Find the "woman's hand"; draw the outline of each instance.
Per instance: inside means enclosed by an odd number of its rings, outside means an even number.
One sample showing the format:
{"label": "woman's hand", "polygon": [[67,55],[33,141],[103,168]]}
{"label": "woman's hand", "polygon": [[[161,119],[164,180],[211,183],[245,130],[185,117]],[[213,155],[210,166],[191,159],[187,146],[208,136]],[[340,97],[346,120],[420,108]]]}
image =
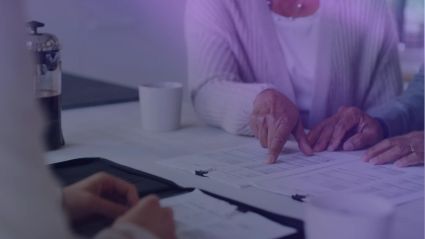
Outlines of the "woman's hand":
{"label": "woman's hand", "polygon": [[154,196],[149,196],[139,201],[138,194],[135,186],[120,179],[105,173],[98,173],[79,182],[67,187],[63,191],[63,195],[64,208],[73,222],[77,222],[94,215],[101,215],[116,220],[115,224],[124,222],[133,224],[142,227],[161,239],[175,239],[175,228],[172,210],[169,208],[162,208],[159,203],[159,199]]}
{"label": "woman's hand", "polygon": [[99,215],[107,217],[111,219],[115,219],[125,213],[128,209],[136,204],[139,199],[137,189],[131,184],[105,173],[99,173],[67,187],[63,191],[63,206],[68,215],[73,222],[78,222],[94,215]]}
{"label": "woman's hand", "polygon": [[172,209],[170,208],[163,208],[160,206],[159,199],[155,196],[148,196],[140,201],[135,207],[130,210],[116,221],[115,224],[124,223],[130,223],[142,227],[161,239],[176,239],[175,231],[175,227]]}
{"label": "woman's hand", "polygon": [[341,107],[336,114],[320,123],[310,131],[307,137],[315,152],[320,152],[326,150],[333,151],[340,149],[348,151],[366,148],[375,144],[383,139],[383,129],[378,121],[356,107]]}
{"label": "woman's hand", "polygon": [[298,142],[301,151],[308,155],[313,153],[312,152],[305,135],[303,126],[299,117],[299,113],[297,107],[285,96],[279,92],[273,89],[267,89],[258,94],[254,102],[254,109],[251,117],[250,124],[251,128],[263,147],[269,149],[269,156],[268,163],[275,163],[291,133],[293,134]]}
{"label": "woman's hand", "polygon": [[384,140],[368,150],[364,158],[365,161],[377,165],[379,165],[391,163],[395,163],[396,166],[403,167],[424,164],[424,131],[414,132],[401,136],[395,137],[388,139]]}

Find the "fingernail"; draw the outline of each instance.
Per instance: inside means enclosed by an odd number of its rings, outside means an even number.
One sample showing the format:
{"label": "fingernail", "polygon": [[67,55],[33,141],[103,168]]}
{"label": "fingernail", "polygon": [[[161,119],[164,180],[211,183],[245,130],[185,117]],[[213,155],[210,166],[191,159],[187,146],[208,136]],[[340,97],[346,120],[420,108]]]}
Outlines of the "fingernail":
{"label": "fingernail", "polygon": [[269,164],[273,164],[275,160],[274,156],[272,155],[271,154],[268,158],[267,163]]}
{"label": "fingernail", "polygon": [[397,167],[404,167],[403,163],[402,163],[398,161],[393,164]]}
{"label": "fingernail", "polygon": [[309,147],[305,150],[307,155],[307,156],[311,156],[314,155],[314,151],[310,148]]}
{"label": "fingernail", "polygon": [[343,148],[345,149],[343,150],[349,151],[354,150],[354,145],[351,143],[346,143],[347,144],[344,144]]}
{"label": "fingernail", "polygon": [[378,160],[375,158],[371,158],[373,159],[369,160],[369,164],[370,163],[374,165],[377,165],[378,164]]}
{"label": "fingernail", "polygon": [[330,151],[331,152],[336,150],[336,147],[333,145],[329,145],[327,149],[327,151]]}

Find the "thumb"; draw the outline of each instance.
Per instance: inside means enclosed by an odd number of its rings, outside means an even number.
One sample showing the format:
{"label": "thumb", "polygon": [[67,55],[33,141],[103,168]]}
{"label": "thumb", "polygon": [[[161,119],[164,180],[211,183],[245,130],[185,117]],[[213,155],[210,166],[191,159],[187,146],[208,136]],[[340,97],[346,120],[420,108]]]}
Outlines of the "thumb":
{"label": "thumb", "polygon": [[120,204],[108,200],[97,196],[94,196],[91,201],[92,207],[93,209],[93,213],[109,218],[114,219],[120,216],[126,212],[129,208]]}
{"label": "thumb", "polygon": [[347,140],[343,145],[343,150],[346,151],[350,151],[359,150],[367,147],[373,144],[373,139],[372,135],[362,132],[356,134]]}
{"label": "thumb", "polygon": [[296,126],[293,134],[298,144],[299,148],[304,154],[309,156],[313,155],[313,150],[311,147],[306,135],[304,131],[304,128],[302,123],[301,120],[299,120]]}

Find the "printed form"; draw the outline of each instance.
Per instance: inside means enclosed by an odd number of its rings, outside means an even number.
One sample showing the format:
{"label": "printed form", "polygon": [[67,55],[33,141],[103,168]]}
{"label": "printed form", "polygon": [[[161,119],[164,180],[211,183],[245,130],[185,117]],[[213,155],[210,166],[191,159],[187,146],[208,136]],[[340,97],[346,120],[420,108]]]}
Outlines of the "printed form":
{"label": "printed form", "polygon": [[235,206],[205,194],[197,189],[193,192],[160,200],[161,205],[167,207],[172,207],[176,223],[176,229],[177,237],[188,239],[203,238],[208,239],[227,238],[231,239],[235,238],[256,239],[268,239],[279,238],[296,233],[295,229],[281,225],[265,218],[257,214],[248,212],[247,213],[239,212]]}
{"label": "printed form", "polygon": [[267,150],[262,148],[256,143],[252,143],[242,146],[206,153],[192,155],[160,161],[159,163],[166,166],[180,169],[224,183],[239,187],[253,187],[289,196],[297,194],[309,196],[313,196],[331,192],[342,192],[365,193],[371,194],[385,198],[396,204],[400,204],[424,197],[424,171],[422,167],[398,168],[392,165],[376,166],[361,161],[362,152],[326,152],[318,153],[313,156],[306,156],[299,152],[294,142],[289,142],[286,149],[280,156],[276,164],[266,164]]}

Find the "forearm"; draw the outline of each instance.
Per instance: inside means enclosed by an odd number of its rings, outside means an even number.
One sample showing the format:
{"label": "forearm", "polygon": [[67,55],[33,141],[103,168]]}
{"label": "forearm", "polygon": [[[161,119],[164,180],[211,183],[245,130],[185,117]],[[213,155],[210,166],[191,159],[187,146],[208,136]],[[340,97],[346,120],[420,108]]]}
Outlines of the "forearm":
{"label": "forearm", "polygon": [[198,1],[195,0],[187,2],[186,18],[186,39],[188,51],[189,79],[189,86],[194,107],[200,117],[210,125],[222,128],[230,133],[242,135],[252,135],[248,124],[253,102],[257,94],[269,86],[261,84],[244,83],[239,74],[239,64],[237,59],[235,58],[233,49],[229,44],[229,39],[233,37],[234,30],[226,11],[224,9],[222,1]]}

